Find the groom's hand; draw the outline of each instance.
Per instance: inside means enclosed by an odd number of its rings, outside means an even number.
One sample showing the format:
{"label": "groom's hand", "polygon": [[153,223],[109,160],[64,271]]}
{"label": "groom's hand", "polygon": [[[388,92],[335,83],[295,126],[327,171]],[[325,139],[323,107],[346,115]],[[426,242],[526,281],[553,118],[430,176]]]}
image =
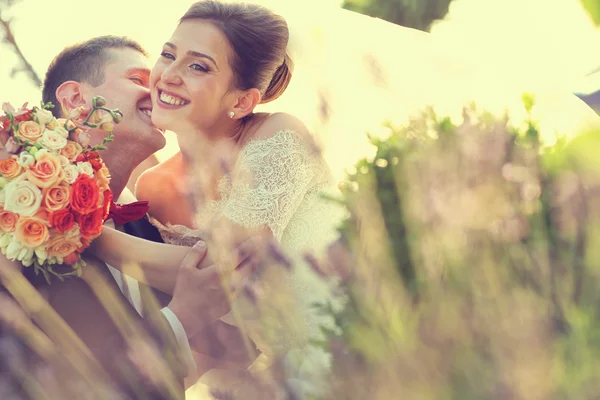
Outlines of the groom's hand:
{"label": "groom's hand", "polygon": [[168,307],[177,317],[182,325],[189,339],[212,323],[229,312],[231,308],[230,299],[236,296],[239,288],[245,283],[252,268],[253,242],[247,241],[240,246],[238,263],[241,267],[232,272],[214,264],[204,268],[200,268],[207,252],[205,242],[199,242],[188,252],[181,265],[178,273],[172,299]]}

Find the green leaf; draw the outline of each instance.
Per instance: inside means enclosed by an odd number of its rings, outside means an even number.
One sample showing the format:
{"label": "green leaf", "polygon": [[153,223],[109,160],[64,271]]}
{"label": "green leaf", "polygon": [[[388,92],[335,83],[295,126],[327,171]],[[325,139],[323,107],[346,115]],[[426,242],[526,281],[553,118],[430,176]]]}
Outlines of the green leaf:
{"label": "green leaf", "polygon": [[583,6],[586,10],[590,16],[595,25],[598,26],[600,25],[600,0],[581,0]]}

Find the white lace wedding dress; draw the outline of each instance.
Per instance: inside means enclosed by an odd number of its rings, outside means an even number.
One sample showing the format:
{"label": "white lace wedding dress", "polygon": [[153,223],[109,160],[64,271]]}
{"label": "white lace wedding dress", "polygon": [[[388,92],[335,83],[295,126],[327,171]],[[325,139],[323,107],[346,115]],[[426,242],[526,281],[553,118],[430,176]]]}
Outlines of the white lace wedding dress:
{"label": "white lace wedding dress", "polygon": [[221,215],[244,227],[268,226],[294,265],[291,269],[276,265],[270,266],[257,284],[261,299],[256,304],[241,296],[234,306],[240,311],[241,323],[230,313],[221,320],[244,330],[262,353],[251,369],[257,365],[269,365],[276,359],[282,360],[291,379],[288,383],[298,388],[300,392],[308,393],[318,389],[328,364],[327,355],[312,345],[310,341],[321,339],[321,325],[331,327],[332,321],[316,311],[314,303],[331,300],[331,287],[310,268],[302,258],[307,251],[318,256],[337,236],[336,227],[344,213],[339,205],[322,197],[322,193],[336,190],[336,186],[328,167],[319,152],[292,131],[281,131],[270,138],[250,140],[241,151],[231,174],[222,178],[218,186],[219,200],[207,203],[197,212],[195,229],[177,225],[164,225],[151,218],[166,243],[191,246],[209,229],[210,222]]}

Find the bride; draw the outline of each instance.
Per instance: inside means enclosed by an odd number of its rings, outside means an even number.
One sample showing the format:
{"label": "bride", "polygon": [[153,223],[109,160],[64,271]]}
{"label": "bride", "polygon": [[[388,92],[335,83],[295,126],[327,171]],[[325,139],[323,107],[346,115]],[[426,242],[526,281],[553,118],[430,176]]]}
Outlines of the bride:
{"label": "bride", "polygon": [[[309,371],[300,364],[307,361],[325,366],[327,360],[310,343],[321,338],[321,326],[332,323],[315,312],[314,303],[330,301],[330,287],[303,260],[305,253],[317,254],[336,238],[335,228],[340,216],[339,206],[322,198],[322,192],[336,188],[332,175],[303,122],[286,113],[255,113],[255,106],[276,100],[285,90],[291,80],[293,64],[286,52],[289,34],[286,20],[260,5],[223,3],[209,0],[194,3],[185,14],[169,40],[164,44],[160,57],[152,71],[150,84],[153,106],[152,120],[157,127],[177,133],[180,153],[140,176],[137,187],[137,199],[149,201],[151,220],[160,231],[165,243],[178,246],[151,243],[109,229],[93,244],[96,255],[121,270],[130,262],[139,263],[142,274],[135,277],[166,293],[172,293],[178,265],[190,246],[200,239],[208,242],[209,256],[213,262],[226,263],[228,249],[250,235],[266,235],[279,242],[286,255],[278,259],[281,266],[268,265],[260,274],[256,295],[237,300],[230,313],[213,326],[215,334],[228,351],[258,351],[260,355],[249,369],[254,372],[270,372],[275,362],[283,362],[295,381],[310,380],[324,372],[313,364]],[[209,386],[232,388],[235,371],[211,371],[203,377]],[[211,351],[191,341],[199,357]]]}

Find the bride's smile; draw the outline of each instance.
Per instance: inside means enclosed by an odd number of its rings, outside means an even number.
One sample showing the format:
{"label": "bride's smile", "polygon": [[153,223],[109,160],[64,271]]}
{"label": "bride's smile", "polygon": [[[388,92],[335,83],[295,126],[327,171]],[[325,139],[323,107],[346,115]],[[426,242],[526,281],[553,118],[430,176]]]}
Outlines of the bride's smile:
{"label": "bride's smile", "polygon": [[168,92],[158,89],[159,100],[157,103],[160,107],[168,109],[175,109],[180,108],[189,104],[191,102],[188,100],[186,100],[174,94],[175,93]]}

